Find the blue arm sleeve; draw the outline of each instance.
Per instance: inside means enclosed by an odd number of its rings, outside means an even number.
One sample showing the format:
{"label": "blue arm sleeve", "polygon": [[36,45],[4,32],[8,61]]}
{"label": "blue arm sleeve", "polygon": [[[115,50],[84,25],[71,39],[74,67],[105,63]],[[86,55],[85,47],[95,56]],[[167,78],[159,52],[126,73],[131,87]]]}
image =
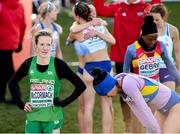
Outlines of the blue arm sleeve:
{"label": "blue arm sleeve", "polygon": [[171,75],[175,77],[177,84],[176,82],[177,86],[180,86],[180,73],[177,69],[174,63],[173,61],[172,63],[172,61],[168,55],[168,54],[167,50],[165,46],[161,41],[160,46],[161,44],[162,56],[163,61],[164,59],[164,63],[165,63],[170,74]]}
{"label": "blue arm sleeve", "polygon": [[133,59],[134,58],[135,58],[136,51],[134,45],[133,44],[131,45],[127,47],[129,48],[127,48],[124,60],[123,68],[123,72],[128,73],[130,72],[131,64],[131,63]]}

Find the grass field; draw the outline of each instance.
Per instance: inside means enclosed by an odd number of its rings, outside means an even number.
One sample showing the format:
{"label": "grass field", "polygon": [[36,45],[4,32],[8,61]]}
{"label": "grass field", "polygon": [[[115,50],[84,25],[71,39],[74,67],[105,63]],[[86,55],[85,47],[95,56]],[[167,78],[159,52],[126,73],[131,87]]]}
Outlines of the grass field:
{"label": "grass field", "polygon": [[[12,105],[4,104],[0,103],[0,133],[17,133],[24,132],[24,127],[25,115],[23,111],[19,110],[17,106],[16,105]],[[67,62],[76,61],[77,61],[77,59],[74,51],[73,46],[68,47],[64,45],[64,42],[68,34],[69,27],[73,21],[71,17],[70,16],[69,18],[67,13],[61,13],[59,17],[58,22],[62,25],[63,29],[63,33],[61,36],[61,46],[63,53],[64,58]],[[62,132],[66,133],[77,133],[80,131],[79,130],[76,113],[77,111],[77,101],[74,102],[63,109],[64,115],[64,122]],[[124,131],[124,124],[122,120],[122,116],[119,101],[119,97],[115,97],[114,99],[113,97],[114,115],[114,132],[116,133],[120,133]],[[166,3],[167,6],[170,13],[169,14],[169,22],[174,25],[180,30],[180,16],[179,11],[180,3]],[[94,132],[97,133],[101,132],[101,114],[100,110],[99,99],[97,95],[96,97],[96,103],[94,111]],[[73,88],[71,84],[70,85],[67,81],[63,81],[62,84],[61,94],[62,98],[66,97],[71,92]],[[22,94],[25,95],[24,99],[27,99],[28,91],[26,80],[28,78],[24,78],[20,83]],[[72,67],[72,68],[75,72],[76,67]],[[109,19],[107,19],[108,22],[113,22]],[[111,29],[111,23],[108,28]],[[180,89],[177,90],[180,91]]]}

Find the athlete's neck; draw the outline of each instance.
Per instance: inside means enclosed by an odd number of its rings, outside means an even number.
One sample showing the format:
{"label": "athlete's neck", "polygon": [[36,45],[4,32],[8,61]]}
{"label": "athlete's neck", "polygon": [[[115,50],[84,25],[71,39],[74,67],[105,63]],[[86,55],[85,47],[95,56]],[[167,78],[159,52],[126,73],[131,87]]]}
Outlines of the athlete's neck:
{"label": "athlete's neck", "polygon": [[37,57],[37,64],[42,65],[48,65],[50,61],[50,57],[42,58],[44,57]]}
{"label": "athlete's neck", "polygon": [[164,22],[163,24],[159,25],[157,25],[158,33],[159,36],[164,35],[166,27],[166,23]]}
{"label": "athlete's neck", "polygon": [[52,26],[52,21],[47,19],[44,19],[42,22],[46,28],[50,28],[51,30]]}
{"label": "athlete's neck", "polygon": [[138,41],[139,45],[140,44],[144,51],[149,52],[155,50],[156,46],[156,44],[154,45],[155,46],[151,48],[147,47],[147,46],[143,39],[142,38],[141,36],[140,39]]}

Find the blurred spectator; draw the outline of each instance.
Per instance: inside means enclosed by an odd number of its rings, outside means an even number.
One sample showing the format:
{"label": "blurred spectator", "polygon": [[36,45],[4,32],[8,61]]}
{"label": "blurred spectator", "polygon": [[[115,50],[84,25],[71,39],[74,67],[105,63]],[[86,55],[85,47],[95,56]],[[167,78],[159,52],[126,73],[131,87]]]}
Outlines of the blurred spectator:
{"label": "blurred spectator", "polygon": [[66,1],[65,0],[61,0],[61,4],[63,8],[64,7],[65,9],[66,5]]}
{"label": "blurred spectator", "polygon": [[31,18],[33,22],[32,21],[32,25],[37,24],[39,19],[37,18],[38,14],[38,9],[41,3],[41,0],[34,0],[32,1],[32,5],[33,9],[32,7],[32,13]]}
{"label": "blurred spectator", "polygon": [[[33,6],[31,18],[33,22],[33,25],[36,24],[40,23],[39,22],[40,17],[39,19],[40,16],[38,16],[38,9],[40,5],[44,2],[48,2],[50,0],[33,0],[32,3]],[[52,0],[52,2],[56,7],[57,13],[60,13],[62,10],[61,1],[59,0]]]}
{"label": "blurred spectator", "polygon": [[112,2],[124,2],[126,0],[112,0]]}
{"label": "blurred spectator", "polygon": [[34,0],[32,1],[33,7],[33,13],[38,14],[38,9],[41,3],[41,0]]}
{"label": "blurred spectator", "polygon": [[[16,52],[20,52],[22,49],[22,43],[25,31],[26,26],[24,13],[24,9],[22,5],[19,1],[20,0],[1,0],[0,3],[1,7],[0,14],[0,39],[0,102],[4,102],[6,101],[5,97],[6,89],[8,82],[14,73],[14,69],[13,64],[12,55],[14,51]],[[13,102],[13,99],[10,100]]]}

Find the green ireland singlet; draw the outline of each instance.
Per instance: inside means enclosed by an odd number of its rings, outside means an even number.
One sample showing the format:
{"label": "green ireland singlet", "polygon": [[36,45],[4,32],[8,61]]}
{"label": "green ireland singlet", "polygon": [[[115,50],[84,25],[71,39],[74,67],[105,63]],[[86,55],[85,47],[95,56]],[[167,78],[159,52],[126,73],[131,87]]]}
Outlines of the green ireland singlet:
{"label": "green ireland singlet", "polygon": [[31,104],[32,108],[32,112],[26,112],[27,120],[32,121],[52,121],[61,120],[63,119],[63,115],[61,107],[54,106],[53,102],[53,98],[59,96],[60,84],[61,86],[60,80],[59,80],[55,70],[54,62],[54,58],[52,57],[50,58],[50,62],[48,66],[48,69],[44,72],[40,72],[38,71],[36,66],[37,62],[37,57],[33,57],[30,67],[29,72],[29,76],[30,92],[29,101]]}

